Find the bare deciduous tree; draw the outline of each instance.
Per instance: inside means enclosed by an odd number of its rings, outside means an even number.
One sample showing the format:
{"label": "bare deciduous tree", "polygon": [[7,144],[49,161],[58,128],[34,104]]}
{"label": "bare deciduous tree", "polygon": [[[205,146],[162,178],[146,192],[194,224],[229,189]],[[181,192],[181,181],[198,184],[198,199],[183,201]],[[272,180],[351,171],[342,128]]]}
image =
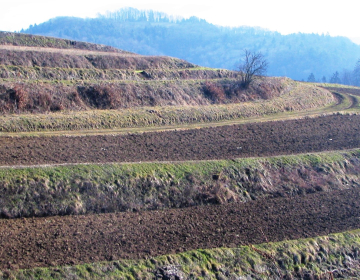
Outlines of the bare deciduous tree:
{"label": "bare deciduous tree", "polygon": [[252,83],[256,76],[260,76],[265,74],[267,70],[268,64],[267,60],[264,57],[261,52],[253,52],[248,50],[244,50],[244,56],[241,62],[238,67],[238,68],[242,75],[241,76],[241,85],[245,88],[250,87],[248,86]]}

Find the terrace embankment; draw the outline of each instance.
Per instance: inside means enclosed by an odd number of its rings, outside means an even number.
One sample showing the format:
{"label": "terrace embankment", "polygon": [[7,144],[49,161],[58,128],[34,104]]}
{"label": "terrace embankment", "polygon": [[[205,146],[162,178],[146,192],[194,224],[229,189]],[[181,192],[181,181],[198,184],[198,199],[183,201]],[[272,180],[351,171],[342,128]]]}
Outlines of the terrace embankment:
{"label": "terrace embankment", "polygon": [[[223,100],[228,102],[233,99],[234,103],[217,104],[211,91],[207,91],[208,86],[212,87],[216,84],[227,87],[227,79],[215,82],[187,81],[173,81],[163,82],[155,81],[133,84],[114,84],[105,86],[111,88],[111,92],[105,91],[102,87],[87,85],[76,87],[82,94],[75,92],[71,93],[71,87],[59,86],[57,89],[59,93],[54,101],[49,95],[40,93],[35,90],[41,87],[43,91],[54,90],[51,86],[43,85],[27,85],[33,91],[34,103],[29,102],[20,106],[14,100],[8,97],[3,100],[3,110],[12,110],[13,106],[21,107],[25,105],[24,110],[39,110],[45,112],[58,108],[61,104],[65,104],[71,111],[58,112],[42,114],[5,114],[0,117],[0,132],[40,132],[65,131],[76,134],[81,130],[83,134],[94,133],[101,134],[101,129],[110,129],[121,130],[125,128],[140,131],[148,129],[170,126],[174,128],[202,125],[210,126],[219,125],[223,122],[236,122],[252,118],[254,122],[258,117],[263,121],[274,116],[285,115],[282,117],[303,117],[307,115],[336,112],[347,108],[351,106],[349,98],[332,94],[328,91],[287,79],[267,78],[261,82],[239,95]],[[109,108],[113,106],[127,107],[120,110],[88,110],[88,108]],[[73,100],[63,97],[68,94],[77,97]],[[49,101],[38,103],[43,98]],[[203,95],[205,89],[207,95]],[[112,94],[115,90],[116,96]]]}
{"label": "terrace embankment", "polygon": [[106,52],[88,52],[84,51],[79,53],[78,51],[69,52],[68,50],[54,49],[42,49],[38,50],[34,49],[30,49],[18,50],[15,46],[14,49],[2,48],[0,45],[0,64],[7,66],[40,67],[48,67],[53,68],[57,67],[64,68],[102,69],[125,69],[134,70],[157,69],[167,69],[190,68],[196,67],[195,65],[180,59],[161,56],[143,56],[135,54],[130,55],[119,52],[110,53]]}
{"label": "terrace embankment", "polygon": [[[291,92],[298,88],[297,83],[285,78],[263,78],[246,90],[240,87],[238,80],[232,78],[237,75],[232,72],[223,70],[180,70],[163,72],[154,70],[155,75],[164,75],[169,78],[163,80],[153,79],[139,80],[142,74],[113,70],[103,74],[108,78],[113,75],[123,76],[121,80],[114,81],[97,79],[102,73],[77,70],[75,75],[91,75],[91,80],[81,81],[77,80],[59,81],[27,81],[23,79],[19,81],[7,81],[0,82],[0,110],[1,114],[17,113],[15,114],[79,111],[98,109],[119,109],[141,107],[199,105],[222,104],[239,103],[249,101],[271,100],[277,97],[285,97]],[[308,93],[311,100],[318,98],[322,103],[318,106],[323,107],[335,101],[334,97],[328,91],[309,85],[304,86],[304,91]],[[181,75],[180,79],[170,79]],[[292,104],[286,105],[290,111]],[[128,79],[134,79],[134,81],[125,81]],[[308,103],[304,101],[299,105]],[[6,71],[1,74],[6,75]],[[208,82],[204,78],[209,78]],[[297,106],[297,102],[293,106]]]}
{"label": "terrace embankment", "polygon": [[4,45],[6,47],[11,47],[24,48],[24,47],[53,49],[53,48],[73,50],[101,51],[102,52],[122,52],[121,50],[108,46],[70,40],[43,36],[27,34],[8,32],[4,32],[0,31],[0,45]]}
{"label": "terrace embankment", "polygon": [[291,197],[319,192],[341,190],[360,187],[360,149],[343,152],[328,152],[315,154],[215,161],[171,163],[151,163],[59,166],[24,168],[0,168],[0,217],[10,218],[107,213],[127,211],[139,211],[186,207],[204,205],[225,204],[231,202],[247,202],[266,198]]}
{"label": "terrace embankment", "polygon": [[80,80],[87,81],[106,81],[104,82],[124,80],[125,81],[138,81],[159,80],[164,81],[169,80],[210,79],[231,78],[235,78],[240,75],[236,72],[223,69],[195,68],[163,69],[149,69],[136,71],[129,69],[102,69],[72,68],[58,67],[54,68],[48,67],[38,67],[8,66],[0,65],[0,78],[8,80],[16,80],[21,79],[24,81],[40,80],[46,83],[57,82],[57,83],[61,82],[70,84]]}

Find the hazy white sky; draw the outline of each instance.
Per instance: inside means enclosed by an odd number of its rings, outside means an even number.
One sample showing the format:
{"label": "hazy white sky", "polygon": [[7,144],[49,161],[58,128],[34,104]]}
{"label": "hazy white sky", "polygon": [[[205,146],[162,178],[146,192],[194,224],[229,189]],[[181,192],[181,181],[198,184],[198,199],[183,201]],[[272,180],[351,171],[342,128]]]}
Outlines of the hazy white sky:
{"label": "hazy white sky", "polygon": [[38,24],[57,16],[95,17],[99,13],[103,13],[126,7],[132,7],[140,9],[151,9],[185,17],[196,16],[215,24],[229,26],[258,26],[286,34],[299,32],[308,33],[328,33],[333,36],[345,36],[351,38],[360,38],[358,0],[343,0],[339,2],[324,0],[304,0],[300,1],[284,0],[208,0],[204,1],[190,0],[160,0],[156,1],[140,0],[61,0],[0,0],[0,31],[18,31],[26,28],[31,24]]}

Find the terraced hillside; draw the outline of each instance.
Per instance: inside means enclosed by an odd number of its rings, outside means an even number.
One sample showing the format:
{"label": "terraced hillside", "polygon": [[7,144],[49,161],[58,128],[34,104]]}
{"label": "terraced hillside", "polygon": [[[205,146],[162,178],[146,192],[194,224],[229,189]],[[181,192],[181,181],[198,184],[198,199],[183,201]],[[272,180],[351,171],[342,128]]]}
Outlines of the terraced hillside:
{"label": "terraced hillside", "polygon": [[246,90],[239,85],[240,73],[218,69],[207,69],[175,58],[142,56],[104,46],[45,37],[0,32],[0,238],[0,277],[16,279],[292,279],[328,279],[340,277],[359,277],[359,208],[360,182],[359,89],[325,84],[319,85],[296,82],[286,78],[260,77]]}

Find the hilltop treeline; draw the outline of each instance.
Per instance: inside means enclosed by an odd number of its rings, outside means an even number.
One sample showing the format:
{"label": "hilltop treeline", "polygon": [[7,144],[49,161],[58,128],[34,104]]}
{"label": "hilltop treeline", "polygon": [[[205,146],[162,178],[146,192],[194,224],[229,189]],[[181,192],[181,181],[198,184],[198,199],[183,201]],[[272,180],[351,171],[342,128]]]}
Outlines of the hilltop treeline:
{"label": "hilltop treeline", "polygon": [[284,36],[279,33],[259,28],[247,27],[241,27],[233,28],[216,26],[198,18],[193,17],[188,19],[174,18],[161,13],[139,11],[135,9],[124,9],[113,13],[109,13],[92,19],[83,19],[71,17],[61,17],[52,19],[39,25],[31,26],[22,32],[70,39],[110,45],[125,50],[148,55],[167,55],[181,58],[200,65],[221,68],[234,69],[241,56],[243,48],[263,52],[269,63],[268,74],[272,76],[286,76],[299,80],[307,80],[311,72],[316,77],[316,81],[320,81],[324,76],[328,82],[338,70],[340,79],[343,75],[343,69],[353,70],[354,66],[360,57],[360,46],[343,37],[332,37],[327,35],[307,34],[298,33]]}
{"label": "hilltop treeline", "polygon": [[318,76],[317,79],[313,73],[309,74],[307,81],[310,82],[317,82],[328,83],[326,82],[337,84],[360,86],[360,58],[355,65],[355,66],[353,70],[349,69],[343,69],[340,73],[336,70],[330,77],[328,81],[325,75],[320,79]]}

